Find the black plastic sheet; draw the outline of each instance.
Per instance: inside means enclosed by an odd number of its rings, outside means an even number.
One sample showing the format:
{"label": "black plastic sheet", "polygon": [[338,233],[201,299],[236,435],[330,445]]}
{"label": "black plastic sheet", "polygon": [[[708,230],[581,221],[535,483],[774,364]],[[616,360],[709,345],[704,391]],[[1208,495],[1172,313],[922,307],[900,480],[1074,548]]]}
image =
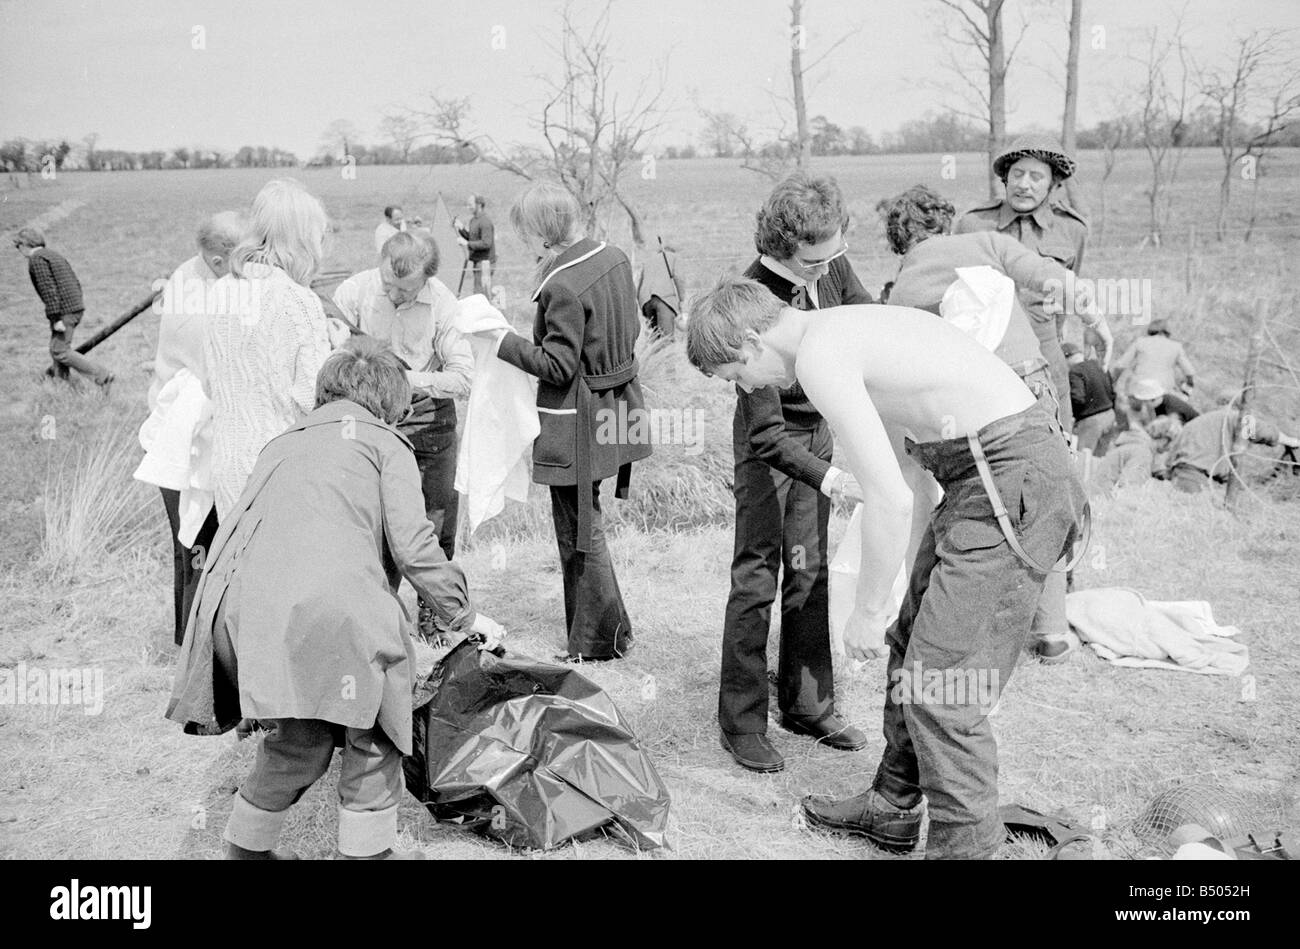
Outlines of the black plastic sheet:
{"label": "black plastic sheet", "polygon": [[414,755],[404,761],[408,788],[441,821],[452,821],[515,846],[548,850],[612,822],[643,850],[666,846],[665,832],[670,800],[661,778],[609,696],[570,666],[545,663],[523,656],[482,651],[468,639],[450,651],[416,686],[414,721]]}

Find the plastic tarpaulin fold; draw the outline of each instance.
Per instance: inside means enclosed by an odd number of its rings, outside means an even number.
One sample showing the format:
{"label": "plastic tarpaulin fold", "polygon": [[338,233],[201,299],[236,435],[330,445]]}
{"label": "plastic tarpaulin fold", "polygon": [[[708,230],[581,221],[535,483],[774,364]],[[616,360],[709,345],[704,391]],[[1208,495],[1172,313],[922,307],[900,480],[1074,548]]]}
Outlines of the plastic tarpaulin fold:
{"label": "plastic tarpaulin fold", "polygon": [[482,652],[468,639],[453,649],[416,685],[414,721],[414,754],[404,761],[408,788],[440,821],[452,821],[515,846],[547,850],[612,822],[638,846],[649,850],[666,845],[665,831],[670,801],[666,787],[613,702],[601,689],[568,666],[545,663],[524,656]]}

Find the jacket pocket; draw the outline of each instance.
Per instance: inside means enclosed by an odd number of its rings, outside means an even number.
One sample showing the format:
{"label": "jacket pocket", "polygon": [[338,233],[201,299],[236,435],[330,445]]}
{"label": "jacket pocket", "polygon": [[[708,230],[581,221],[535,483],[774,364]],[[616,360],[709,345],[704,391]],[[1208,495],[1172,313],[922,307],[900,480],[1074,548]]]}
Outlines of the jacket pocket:
{"label": "jacket pocket", "polygon": [[568,468],[573,462],[575,449],[577,416],[575,411],[547,411],[539,409],[540,432],[534,443],[533,461],[535,465],[558,468]]}

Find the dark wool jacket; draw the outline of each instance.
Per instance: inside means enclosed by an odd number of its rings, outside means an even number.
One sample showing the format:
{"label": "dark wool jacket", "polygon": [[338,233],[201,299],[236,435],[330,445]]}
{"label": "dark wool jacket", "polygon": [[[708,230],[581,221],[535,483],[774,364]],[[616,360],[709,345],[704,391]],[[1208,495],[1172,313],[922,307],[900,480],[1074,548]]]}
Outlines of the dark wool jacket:
{"label": "dark wool jacket", "polygon": [[[533,452],[533,480],[540,484],[563,486],[590,483],[618,475],[618,497],[625,497],[631,463],[651,455],[649,425],[637,424],[645,410],[634,351],[641,324],[630,263],[620,249],[584,237],[559,255],[533,296],[537,304],[532,344],[519,334],[506,333],[497,352],[500,358],[539,378],[537,401],[541,427]],[[579,551],[586,545],[581,522],[590,512],[580,505]]]}
{"label": "dark wool jacket", "polygon": [[[748,432],[749,443],[756,455],[781,472],[819,490],[830,467],[829,462],[818,458],[803,445],[787,437],[786,428],[811,429],[821,423],[822,418],[797,383],[788,389],[761,388],[747,394],[737,386],[736,426]],[[831,263],[828,273],[816,281],[819,309],[843,305],[869,304],[874,302],[854,272],[846,257],[839,257]],[[787,305],[793,302],[796,286],[766,267],[757,259],[744,271],[744,276],[757,280]]]}
{"label": "dark wool jacket", "polygon": [[1115,397],[1110,377],[1097,361],[1089,359],[1082,362],[1071,364],[1069,368],[1070,394],[1074,417],[1077,421],[1113,409]]}
{"label": "dark wool jacket", "polygon": [[81,286],[70,264],[62,255],[42,247],[34,249],[28,260],[30,278],[45,307],[47,320],[53,323],[66,316],[79,315],[85,312]]}
{"label": "dark wool jacket", "polygon": [[497,258],[494,234],[494,225],[491,219],[483,212],[478,212],[472,216],[464,231],[470,262],[488,261],[495,263]]}

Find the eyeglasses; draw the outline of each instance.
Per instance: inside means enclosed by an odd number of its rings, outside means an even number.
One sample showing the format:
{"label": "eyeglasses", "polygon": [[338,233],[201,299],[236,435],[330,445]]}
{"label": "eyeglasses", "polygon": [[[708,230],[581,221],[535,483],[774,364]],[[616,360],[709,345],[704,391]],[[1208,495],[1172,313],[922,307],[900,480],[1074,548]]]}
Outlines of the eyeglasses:
{"label": "eyeglasses", "polygon": [[847,241],[837,252],[828,257],[816,260],[805,260],[797,256],[793,258],[794,262],[798,264],[803,270],[808,271],[827,265],[848,253],[849,247]]}

